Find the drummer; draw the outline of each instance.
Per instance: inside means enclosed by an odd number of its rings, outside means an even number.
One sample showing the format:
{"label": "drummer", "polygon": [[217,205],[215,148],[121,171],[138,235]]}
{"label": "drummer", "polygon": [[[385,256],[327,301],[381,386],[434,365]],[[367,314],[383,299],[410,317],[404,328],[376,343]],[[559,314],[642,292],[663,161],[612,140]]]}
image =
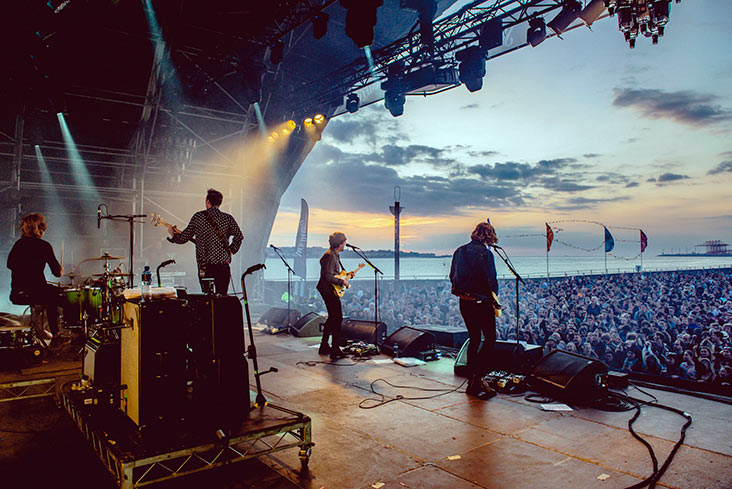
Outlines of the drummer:
{"label": "drummer", "polygon": [[20,228],[22,236],[14,245],[8,256],[7,266],[12,272],[10,301],[15,304],[30,305],[42,305],[46,306],[49,327],[53,336],[51,345],[58,343],[58,320],[59,290],[55,286],[48,284],[45,277],[44,270],[47,263],[54,276],[61,277],[63,273],[63,268],[56,259],[52,245],[42,238],[47,228],[46,218],[41,213],[33,213],[23,217]]}

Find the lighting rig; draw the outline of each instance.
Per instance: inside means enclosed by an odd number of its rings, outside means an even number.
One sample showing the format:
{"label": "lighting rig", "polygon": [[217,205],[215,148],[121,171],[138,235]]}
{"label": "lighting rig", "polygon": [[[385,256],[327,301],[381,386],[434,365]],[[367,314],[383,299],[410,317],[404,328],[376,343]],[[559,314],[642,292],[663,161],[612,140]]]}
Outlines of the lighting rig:
{"label": "lighting rig", "polygon": [[[619,29],[623,34],[631,49],[635,47],[635,43],[639,33],[645,37],[651,38],[654,45],[658,43],[659,37],[663,37],[665,28],[670,16],[670,6],[671,0],[603,0],[610,16],[617,16]],[[681,0],[676,0],[677,4]]]}

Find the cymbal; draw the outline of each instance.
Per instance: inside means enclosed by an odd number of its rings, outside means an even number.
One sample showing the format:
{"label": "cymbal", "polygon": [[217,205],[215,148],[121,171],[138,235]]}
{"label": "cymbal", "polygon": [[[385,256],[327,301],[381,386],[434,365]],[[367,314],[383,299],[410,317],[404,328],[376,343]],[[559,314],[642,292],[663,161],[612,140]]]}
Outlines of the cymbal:
{"label": "cymbal", "polygon": [[95,277],[110,276],[127,276],[131,275],[130,273],[118,272],[107,272],[109,273],[92,274],[91,276]]}
{"label": "cymbal", "polygon": [[102,260],[119,260],[126,259],[126,257],[122,257],[107,255],[109,254],[105,254],[100,257],[88,258],[83,261]]}

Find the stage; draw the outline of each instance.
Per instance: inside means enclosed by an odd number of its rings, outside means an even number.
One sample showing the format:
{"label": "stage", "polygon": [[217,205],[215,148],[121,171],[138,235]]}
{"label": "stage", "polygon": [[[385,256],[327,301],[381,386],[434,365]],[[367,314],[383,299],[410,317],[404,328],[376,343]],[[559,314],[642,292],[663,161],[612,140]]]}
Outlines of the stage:
{"label": "stage", "polygon": [[[328,360],[317,354],[316,339],[256,334],[260,370],[279,369],[260,378],[268,401],[304,413],[312,420],[312,440],[315,444],[306,470],[302,468],[298,450],[287,450],[159,484],[150,487],[242,488],[249,487],[288,488],[492,488],[515,487],[538,488],[624,488],[638,483],[653,471],[647,449],[631,436],[626,425],[635,411],[609,412],[583,407],[567,413],[546,412],[520,395],[500,395],[486,402],[470,398],[460,390],[429,399],[407,399],[433,396],[441,392],[393,388],[380,381],[373,386],[390,400],[401,394],[404,398],[365,410],[376,403],[369,385],[379,378],[398,385],[449,391],[461,385],[464,379],[453,375],[453,361],[446,358],[410,369],[391,363],[376,363],[389,358],[381,355],[360,363],[344,358],[335,365],[316,362]],[[48,397],[0,402],[0,429],[35,433],[4,433],[0,453],[3,487],[115,487],[115,483],[68,415]],[[685,442],[657,486],[673,488],[732,488],[732,405],[654,389],[643,389],[657,397],[660,403],[688,412],[693,418]],[[685,418],[655,407],[644,407],[634,429],[653,445],[660,466],[678,439]],[[635,398],[652,399],[631,386],[627,392]],[[42,365],[46,371],[54,370],[54,361]]]}

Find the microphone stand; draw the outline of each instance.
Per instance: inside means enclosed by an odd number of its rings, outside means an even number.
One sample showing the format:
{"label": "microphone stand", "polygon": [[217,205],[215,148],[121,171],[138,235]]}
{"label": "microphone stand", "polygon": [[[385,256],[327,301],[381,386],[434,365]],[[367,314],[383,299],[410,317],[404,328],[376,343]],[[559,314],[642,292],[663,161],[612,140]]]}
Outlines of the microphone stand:
{"label": "microphone stand", "polygon": [[128,285],[131,289],[133,286],[133,282],[134,270],[133,266],[134,244],[134,223],[144,223],[144,221],[135,221],[135,219],[148,217],[146,214],[140,214],[136,215],[98,215],[98,219],[123,220],[128,222],[130,231],[129,236],[130,255],[129,256],[129,270]]}
{"label": "microphone stand", "polygon": [[518,359],[520,353],[519,332],[519,282],[525,285],[524,281],[520,276],[512,264],[510,259],[503,248],[495,246],[491,246],[496,253],[506,265],[510,272],[514,275],[515,279],[516,301],[516,355]]}
{"label": "microphone stand", "polygon": [[291,282],[294,271],[289,265],[278,247],[271,245],[270,246],[280,258],[286,267],[288,271],[287,284],[287,300],[288,318],[287,320],[288,332],[290,332],[291,324],[290,310],[291,296]]}
{"label": "microphone stand", "polygon": [[172,260],[167,260],[158,265],[156,269],[156,271],[158,287],[161,287],[161,284],[160,269],[170,264],[172,264],[176,263],[175,260],[170,259]]}
{"label": "microphone stand", "polygon": [[252,409],[266,406],[267,401],[262,392],[260,379],[260,375],[270,372],[275,372],[278,370],[273,367],[266,372],[260,374],[259,370],[250,314],[245,282],[245,276],[263,268],[266,268],[264,264],[258,264],[250,267],[241,275],[242,295],[242,300],[244,304],[248,328],[250,344],[247,350],[248,356],[252,360],[254,369],[254,375],[256,383],[257,393],[255,404]]}
{"label": "microphone stand", "polygon": [[[379,320],[378,319],[379,304],[378,301],[378,274],[383,275],[383,272],[370,261],[365,255],[361,249],[352,245],[346,245],[350,248],[370,266],[374,271],[374,290],[375,316],[374,318],[375,328],[378,327]],[[378,337],[377,340],[378,343]]]}

